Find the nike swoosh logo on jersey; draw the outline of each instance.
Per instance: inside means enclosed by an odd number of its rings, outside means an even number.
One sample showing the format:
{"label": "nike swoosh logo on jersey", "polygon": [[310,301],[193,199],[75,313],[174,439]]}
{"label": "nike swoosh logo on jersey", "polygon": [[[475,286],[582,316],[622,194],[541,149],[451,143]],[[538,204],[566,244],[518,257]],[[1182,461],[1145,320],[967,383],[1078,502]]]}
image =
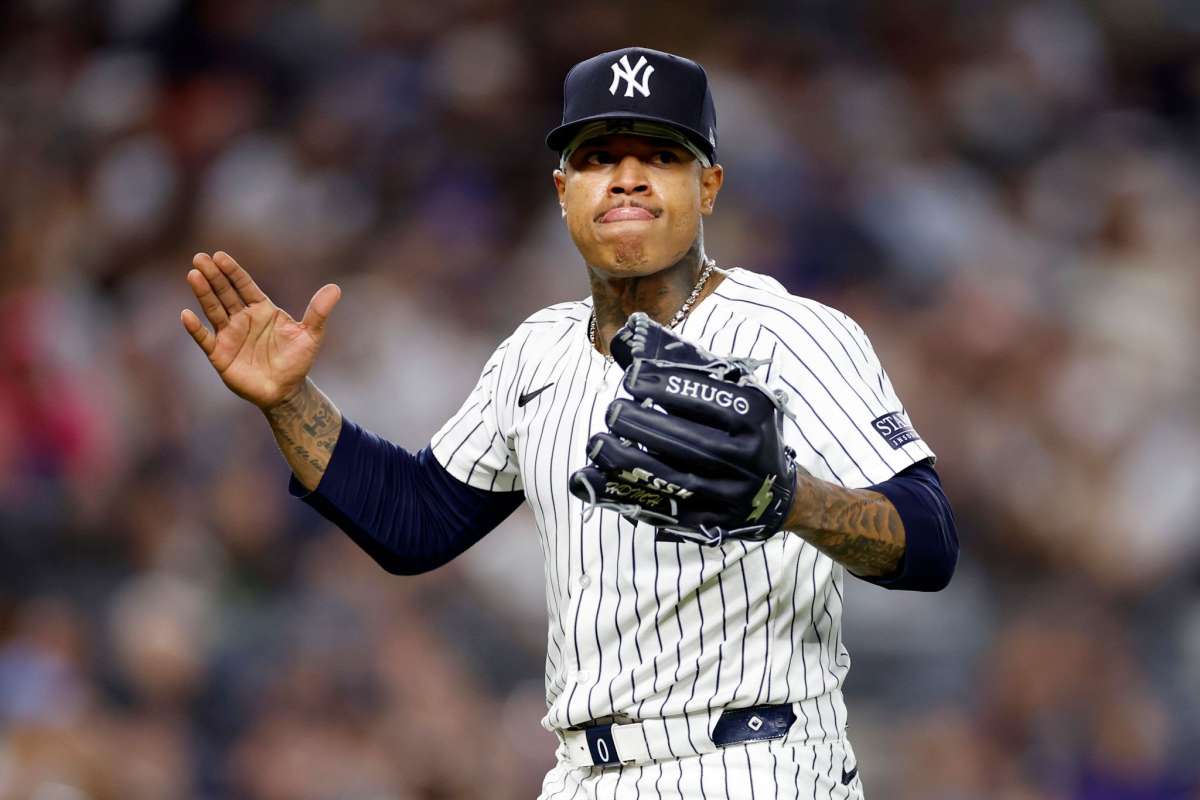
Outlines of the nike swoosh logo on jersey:
{"label": "nike swoosh logo on jersey", "polygon": [[857,765],[847,773],[844,766],[842,770],[841,783],[844,785],[849,785],[855,778],[858,772],[858,767]]}
{"label": "nike swoosh logo on jersey", "polygon": [[536,390],[529,392],[520,394],[518,400],[518,407],[523,407],[526,405],[540,394],[555,384],[553,382]]}

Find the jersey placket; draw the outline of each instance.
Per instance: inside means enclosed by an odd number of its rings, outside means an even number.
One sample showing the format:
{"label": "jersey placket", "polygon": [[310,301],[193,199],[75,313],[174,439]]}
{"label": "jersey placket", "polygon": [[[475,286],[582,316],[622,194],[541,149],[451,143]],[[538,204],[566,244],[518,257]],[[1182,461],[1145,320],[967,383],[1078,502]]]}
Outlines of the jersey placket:
{"label": "jersey placket", "polygon": [[[604,588],[602,584],[603,562],[616,556],[605,541],[605,535],[614,532],[615,521],[608,519],[610,512],[596,511],[584,522],[585,511],[579,503],[571,512],[580,516],[578,541],[572,543],[577,554],[568,583],[569,594],[567,628],[574,635],[576,659],[574,674],[570,676],[577,689],[568,709],[573,721],[581,713],[592,714],[594,688],[599,680],[605,643],[601,634],[600,611],[604,598]],[[586,461],[586,443],[592,434],[606,429],[605,412],[617,393],[621,374],[620,369],[602,357],[589,344],[590,356],[604,361],[603,368],[593,372],[589,393],[594,401],[586,429],[576,442],[578,462],[573,468],[582,467]],[[581,695],[587,700],[580,703]]]}

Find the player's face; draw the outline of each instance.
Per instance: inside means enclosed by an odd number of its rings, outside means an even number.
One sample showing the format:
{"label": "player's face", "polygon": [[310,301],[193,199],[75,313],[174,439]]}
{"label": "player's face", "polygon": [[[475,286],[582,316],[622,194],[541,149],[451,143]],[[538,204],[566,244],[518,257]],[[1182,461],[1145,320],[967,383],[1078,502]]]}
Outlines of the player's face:
{"label": "player's face", "polygon": [[554,181],[572,239],[587,263],[615,277],[635,277],[654,273],[679,261],[697,240],[702,217],[711,213],[724,176],[720,164],[705,169],[686,148],[666,140],[627,134],[618,134],[589,140],[572,153],[564,171],[555,170]]}

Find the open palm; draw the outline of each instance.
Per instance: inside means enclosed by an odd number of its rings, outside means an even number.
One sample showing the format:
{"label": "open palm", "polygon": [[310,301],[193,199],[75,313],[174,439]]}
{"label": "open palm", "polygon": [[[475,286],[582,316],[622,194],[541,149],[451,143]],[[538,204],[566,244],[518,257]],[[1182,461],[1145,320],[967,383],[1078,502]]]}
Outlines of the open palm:
{"label": "open palm", "polygon": [[182,324],[204,352],[223,381],[234,393],[262,408],[269,408],[287,400],[301,388],[314,362],[324,337],[326,320],[340,298],[340,289],[334,284],[324,285],[311,299],[302,319],[298,321],[277,306],[265,295],[246,271],[229,254],[218,252],[213,255],[199,253],[193,259],[194,268],[187,274],[187,280],[212,328],[211,332],[190,309],[181,311]]}

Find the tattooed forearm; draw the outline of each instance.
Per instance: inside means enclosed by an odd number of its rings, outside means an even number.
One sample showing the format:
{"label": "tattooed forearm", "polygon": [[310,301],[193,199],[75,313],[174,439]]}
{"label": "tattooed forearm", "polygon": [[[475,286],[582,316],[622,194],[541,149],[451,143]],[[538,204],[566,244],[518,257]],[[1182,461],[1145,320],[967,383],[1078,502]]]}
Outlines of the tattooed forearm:
{"label": "tattooed forearm", "polygon": [[892,503],[881,494],[869,490],[849,489],[817,479],[802,470],[798,476],[792,508],[785,527],[797,533],[820,550],[858,575],[874,577],[888,575],[897,569],[905,551],[905,532],[902,520]]}
{"label": "tattooed forearm", "polygon": [[310,490],[315,489],[327,467],[342,426],[342,414],[310,380],[306,380],[305,385],[297,395],[279,406],[264,410],[278,445],[299,482]]}

